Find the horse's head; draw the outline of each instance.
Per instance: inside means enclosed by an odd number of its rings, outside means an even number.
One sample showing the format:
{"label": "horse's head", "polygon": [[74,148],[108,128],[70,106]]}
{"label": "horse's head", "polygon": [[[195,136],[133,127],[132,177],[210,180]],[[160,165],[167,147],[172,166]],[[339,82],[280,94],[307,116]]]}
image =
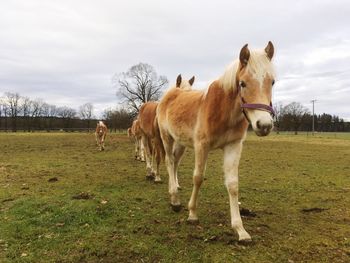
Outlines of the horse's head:
{"label": "horse's head", "polygon": [[183,80],[181,74],[179,74],[176,81],[176,88],[179,88],[185,90],[191,90],[192,88],[192,86],[194,82],[195,78],[194,75],[190,80],[186,81],[188,80]]}
{"label": "horse's head", "polygon": [[250,52],[247,43],[241,50],[239,60],[240,61],[236,76],[236,82],[237,92],[240,97],[242,110],[246,118],[251,124],[253,129],[258,136],[265,136],[269,134],[273,127],[273,115],[274,113],[272,107],[272,87],[275,83],[273,66],[271,62],[274,52],[273,44],[270,41],[263,51],[254,51]]}
{"label": "horse's head", "polygon": [[100,120],[97,124],[97,126],[96,130],[99,135],[102,135],[104,132],[104,123],[101,121]]}

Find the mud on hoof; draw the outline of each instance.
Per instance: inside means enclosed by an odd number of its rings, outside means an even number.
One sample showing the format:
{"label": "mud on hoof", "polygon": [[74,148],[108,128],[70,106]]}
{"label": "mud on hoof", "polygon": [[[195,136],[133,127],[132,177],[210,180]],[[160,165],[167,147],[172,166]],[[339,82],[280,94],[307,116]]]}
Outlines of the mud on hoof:
{"label": "mud on hoof", "polygon": [[171,207],[174,212],[180,212],[182,208],[181,204],[175,205],[171,204]]}
{"label": "mud on hoof", "polygon": [[247,233],[245,235],[244,233],[241,237],[240,235],[238,242],[241,244],[250,244],[252,243],[252,239],[250,235]]}
{"label": "mud on hoof", "polygon": [[251,245],[253,242],[251,238],[250,239],[246,239],[238,240],[238,244],[243,245]]}
{"label": "mud on hoof", "polygon": [[154,181],[155,177],[152,173],[151,174],[147,174],[146,176],[146,180],[153,181]]}

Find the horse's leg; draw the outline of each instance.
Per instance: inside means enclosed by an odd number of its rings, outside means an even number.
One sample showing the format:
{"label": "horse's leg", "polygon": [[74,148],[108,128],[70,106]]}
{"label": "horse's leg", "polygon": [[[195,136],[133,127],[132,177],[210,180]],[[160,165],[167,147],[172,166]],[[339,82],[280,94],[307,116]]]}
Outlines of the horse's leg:
{"label": "horse's leg", "polygon": [[142,162],[145,162],[145,148],[143,143],[142,140],[139,140],[139,157]]}
{"label": "horse's leg", "polygon": [[147,173],[146,178],[148,179],[152,179],[153,177],[152,173],[151,156],[151,152],[150,145],[149,145],[147,136],[143,135],[142,136],[142,143],[144,144],[145,148],[146,165]]}
{"label": "horse's leg", "polygon": [[105,139],[105,135],[102,136],[101,145],[101,150],[103,151],[105,147],[104,145]]}
{"label": "horse's leg", "polygon": [[133,138],[136,140],[134,140],[135,152],[135,160],[139,160],[140,145],[140,141],[137,137]]}
{"label": "horse's leg", "polygon": [[155,179],[155,183],[159,183],[163,181],[161,179],[160,177],[159,168],[161,160],[161,155],[158,143],[155,143],[155,152],[156,166]]}
{"label": "horse's leg", "polygon": [[199,190],[204,178],[204,174],[208,153],[208,149],[206,146],[202,145],[195,145],[195,166],[193,178],[193,188],[190,200],[188,204],[189,212],[188,222],[196,222],[198,221],[197,210],[196,212],[198,201],[198,196]]}
{"label": "horse's leg", "polygon": [[240,140],[239,142],[225,146],[224,151],[224,165],[225,183],[229,196],[230,206],[231,220],[231,224],[233,228],[237,233],[240,241],[250,241],[251,239],[250,235],[246,231],[243,226],[242,220],[240,214],[238,202],[238,169],[241,153],[242,147],[242,143]]}
{"label": "horse's leg", "polygon": [[99,134],[95,133],[96,145],[99,146],[98,135]]}
{"label": "horse's leg", "polygon": [[177,212],[181,210],[181,203],[178,194],[178,187],[177,189],[174,173],[174,157],[173,153],[174,139],[164,131],[161,130],[161,137],[163,142],[165,153],[165,161],[169,177],[169,191],[171,204],[173,211]]}
{"label": "horse's leg", "polygon": [[179,144],[175,144],[173,149],[174,159],[174,171],[175,181],[177,188],[180,188],[180,186],[178,182],[178,175],[177,173],[179,164],[186,148],[183,146]]}
{"label": "horse's leg", "polygon": [[149,140],[149,144],[151,149],[151,164],[152,174],[155,178],[157,177],[157,173],[154,168],[155,166],[156,153],[155,143],[154,140]]}

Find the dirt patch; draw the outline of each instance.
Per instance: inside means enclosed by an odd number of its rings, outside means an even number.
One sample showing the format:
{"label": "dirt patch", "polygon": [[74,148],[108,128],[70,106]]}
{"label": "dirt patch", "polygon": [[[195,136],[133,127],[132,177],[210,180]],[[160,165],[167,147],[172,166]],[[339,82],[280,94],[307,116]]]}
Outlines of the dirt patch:
{"label": "dirt patch", "polygon": [[7,198],[2,200],[3,203],[12,201],[16,200],[13,198]]}
{"label": "dirt patch", "polygon": [[72,199],[82,200],[93,199],[94,195],[86,192],[82,192],[76,195],[72,196]]}
{"label": "dirt patch", "polygon": [[329,209],[324,208],[312,207],[314,208],[305,208],[301,210],[303,213],[318,213],[322,212]]}
{"label": "dirt patch", "polygon": [[255,217],[257,216],[256,213],[250,210],[245,208],[241,208],[240,211],[241,216],[246,217]]}
{"label": "dirt patch", "polygon": [[58,178],[56,177],[51,177],[53,178],[49,178],[48,181],[49,182],[57,182],[58,180]]}

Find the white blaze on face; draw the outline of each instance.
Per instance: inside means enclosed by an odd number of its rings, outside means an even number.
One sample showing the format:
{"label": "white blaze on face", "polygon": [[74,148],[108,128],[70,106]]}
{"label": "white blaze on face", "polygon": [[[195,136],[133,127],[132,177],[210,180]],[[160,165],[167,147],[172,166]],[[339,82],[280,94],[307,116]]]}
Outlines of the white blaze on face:
{"label": "white blaze on face", "polygon": [[[258,53],[254,52],[249,61],[248,66],[248,71],[251,78],[255,80],[256,85],[255,89],[255,98],[254,102],[247,101],[247,103],[257,103],[269,105],[270,101],[270,97],[271,90],[264,90],[272,88],[271,86],[266,86],[266,79],[274,79],[274,72],[272,64],[263,51]],[[244,109],[251,123],[253,129],[258,136],[264,136],[269,134],[273,127],[273,118],[269,112],[264,110],[256,109]]]}

